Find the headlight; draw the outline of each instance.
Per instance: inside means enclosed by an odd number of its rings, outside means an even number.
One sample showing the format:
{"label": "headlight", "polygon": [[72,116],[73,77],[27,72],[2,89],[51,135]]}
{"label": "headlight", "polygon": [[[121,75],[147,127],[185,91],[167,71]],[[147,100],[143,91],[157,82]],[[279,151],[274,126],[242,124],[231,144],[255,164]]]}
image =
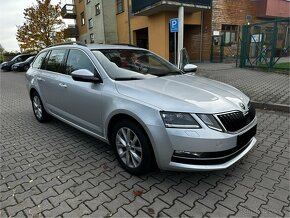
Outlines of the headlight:
{"label": "headlight", "polygon": [[198,123],[191,115],[187,113],[169,112],[160,112],[164,123],[167,128],[183,128],[192,129],[201,128],[201,127]]}
{"label": "headlight", "polygon": [[213,115],[207,114],[197,114],[200,119],[210,128],[218,131],[223,131],[222,127],[219,124]]}

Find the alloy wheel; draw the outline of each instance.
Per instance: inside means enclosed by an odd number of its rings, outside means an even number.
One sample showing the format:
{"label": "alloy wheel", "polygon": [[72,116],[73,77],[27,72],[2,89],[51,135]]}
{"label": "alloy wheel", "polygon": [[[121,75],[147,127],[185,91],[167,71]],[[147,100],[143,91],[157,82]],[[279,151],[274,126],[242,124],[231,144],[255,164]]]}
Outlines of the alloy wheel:
{"label": "alloy wheel", "polygon": [[38,119],[41,119],[42,117],[42,107],[40,99],[36,94],[33,98],[33,109],[35,114]]}
{"label": "alloy wheel", "polygon": [[117,152],[120,158],[124,164],[128,167],[132,168],[136,168],[141,164],[142,160],[142,147],[140,141],[138,137],[130,128],[126,127],[123,127],[118,130],[116,137],[116,142]]}

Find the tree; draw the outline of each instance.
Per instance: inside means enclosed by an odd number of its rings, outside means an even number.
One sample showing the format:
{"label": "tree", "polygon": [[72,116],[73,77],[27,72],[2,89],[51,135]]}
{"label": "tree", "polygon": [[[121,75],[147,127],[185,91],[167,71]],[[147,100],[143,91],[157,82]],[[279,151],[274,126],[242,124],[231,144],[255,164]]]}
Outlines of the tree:
{"label": "tree", "polygon": [[52,34],[54,34],[54,42],[59,43],[64,41],[63,31],[64,23],[61,18],[61,8],[60,3],[56,5],[51,5],[51,0],[36,0],[36,5],[24,9],[24,13],[25,23],[21,26],[17,26],[18,30],[17,31],[16,38],[19,43],[20,48],[22,52],[37,52],[42,49],[53,44],[53,40]]}
{"label": "tree", "polygon": [[4,62],[3,61],[3,53],[5,50],[1,44],[0,45],[0,63]]}
{"label": "tree", "polygon": [[1,53],[4,52],[4,49],[2,45],[1,44],[0,42],[0,51]]}

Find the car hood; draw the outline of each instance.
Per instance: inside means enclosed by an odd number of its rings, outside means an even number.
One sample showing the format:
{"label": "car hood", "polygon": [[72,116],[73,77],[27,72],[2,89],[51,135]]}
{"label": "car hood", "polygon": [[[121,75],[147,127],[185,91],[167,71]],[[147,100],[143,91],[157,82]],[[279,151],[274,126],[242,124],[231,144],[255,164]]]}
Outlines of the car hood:
{"label": "car hood", "polygon": [[[120,94],[130,97],[159,108],[160,110],[196,113],[219,113],[234,110],[238,110],[242,111],[247,110],[247,105],[249,98],[239,90],[233,87],[223,83],[205,78],[191,75],[178,75],[174,76],[158,77],[150,79],[127,81],[120,81],[116,82],[116,88]],[[246,108],[244,109],[240,106],[241,102]]]}

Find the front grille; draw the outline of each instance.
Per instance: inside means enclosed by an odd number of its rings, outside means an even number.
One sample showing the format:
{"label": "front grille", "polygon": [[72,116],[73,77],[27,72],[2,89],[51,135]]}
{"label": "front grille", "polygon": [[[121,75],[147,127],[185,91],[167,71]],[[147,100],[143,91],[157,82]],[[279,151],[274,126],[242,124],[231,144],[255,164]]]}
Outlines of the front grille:
{"label": "front grille", "polygon": [[248,106],[249,108],[248,113],[244,115],[241,111],[234,112],[220,115],[217,116],[227,131],[231,132],[235,132],[250,124],[255,117],[255,109],[250,103]]}

